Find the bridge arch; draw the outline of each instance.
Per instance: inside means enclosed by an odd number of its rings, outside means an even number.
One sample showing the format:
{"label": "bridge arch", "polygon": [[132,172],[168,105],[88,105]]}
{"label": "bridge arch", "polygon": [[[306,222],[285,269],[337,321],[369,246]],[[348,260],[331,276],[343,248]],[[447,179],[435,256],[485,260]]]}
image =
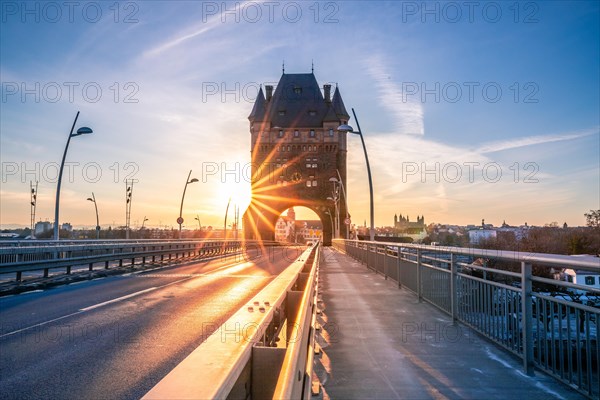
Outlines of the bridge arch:
{"label": "bridge arch", "polygon": [[323,205],[315,204],[311,204],[301,201],[280,201],[274,206],[266,207],[259,202],[253,201],[244,215],[243,224],[244,224],[245,238],[253,240],[275,240],[275,229],[277,221],[282,214],[287,210],[291,208],[305,207],[314,212],[320,220],[322,225],[322,240],[325,245],[331,245],[331,241],[333,237],[332,222],[333,209]]}

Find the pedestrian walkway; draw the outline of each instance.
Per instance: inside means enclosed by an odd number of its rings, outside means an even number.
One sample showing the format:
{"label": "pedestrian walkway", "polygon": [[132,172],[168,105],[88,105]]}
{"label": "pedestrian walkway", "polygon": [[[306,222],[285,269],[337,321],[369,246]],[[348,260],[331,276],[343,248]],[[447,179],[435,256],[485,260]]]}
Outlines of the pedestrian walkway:
{"label": "pedestrian walkway", "polygon": [[322,384],[321,399],[509,399],[546,400],[553,399],[572,400],[586,398],[573,389],[537,370],[532,378],[523,373],[521,360],[461,324],[453,325],[450,317],[426,302],[419,303],[416,296],[406,289],[398,289],[397,284],[378,275],[350,257],[332,248],[324,248],[320,269],[320,322],[323,328],[318,341],[323,349],[317,360],[315,371]]}

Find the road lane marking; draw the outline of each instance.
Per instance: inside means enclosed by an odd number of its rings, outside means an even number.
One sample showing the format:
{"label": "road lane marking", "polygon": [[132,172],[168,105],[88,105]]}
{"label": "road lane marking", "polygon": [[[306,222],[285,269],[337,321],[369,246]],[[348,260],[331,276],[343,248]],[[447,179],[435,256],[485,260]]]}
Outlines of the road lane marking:
{"label": "road lane marking", "polygon": [[63,319],[76,315],[83,313],[81,312],[83,311],[79,311],[66,315],[50,320],[46,321],[27,327],[23,328],[4,334],[0,335],[0,338],[3,338],[9,336],[34,328],[48,324]]}
{"label": "road lane marking", "polygon": [[[80,309],[79,311],[69,314],[36,324],[10,332],[0,335],[0,339],[9,336],[31,329],[42,326],[67,318],[87,312],[106,305],[115,303],[132,297],[179,283],[188,280],[198,277],[195,274],[194,276],[186,277],[157,287],[153,287],[113,299]],[[236,265],[240,266],[249,264],[253,264],[250,261],[245,263],[234,263],[223,266],[209,272],[206,276],[223,276],[219,274],[210,274],[212,273]]]}
{"label": "road lane marking", "polygon": [[78,311],[85,312],[91,310],[110,304],[124,300],[142,294],[158,289],[158,287],[153,287],[133,293],[110,300],[90,306],[81,309]]}

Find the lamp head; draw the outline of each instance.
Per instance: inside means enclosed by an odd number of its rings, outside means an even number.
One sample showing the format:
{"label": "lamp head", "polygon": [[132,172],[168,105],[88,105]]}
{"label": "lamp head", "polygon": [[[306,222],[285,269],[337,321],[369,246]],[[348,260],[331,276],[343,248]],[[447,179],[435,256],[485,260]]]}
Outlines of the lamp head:
{"label": "lamp head", "polygon": [[88,202],[89,201],[95,202],[94,201],[92,198],[87,198]]}
{"label": "lamp head", "polygon": [[82,127],[78,129],[75,134],[74,134],[71,136],[76,136],[85,134],[89,134],[93,133],[92,129],[88,127]]}
{"label": "lamp head", "polygon": [[196,178],[192,178],[188,183],[194,183],[200,181]]}
{"label": "lamp head", "polygon": [[346,124],[341,124],[343,125],[338,126],[337,130],[338,132],[347,133],[355,133],[352,127]]}

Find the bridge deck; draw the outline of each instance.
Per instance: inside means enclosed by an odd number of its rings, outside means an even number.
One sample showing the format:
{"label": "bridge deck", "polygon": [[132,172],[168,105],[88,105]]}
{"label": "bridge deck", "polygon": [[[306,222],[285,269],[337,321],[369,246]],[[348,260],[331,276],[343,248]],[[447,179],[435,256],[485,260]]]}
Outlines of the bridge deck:
{"label": "bridge deck", "polygon": [[323,337],[319,339],[324,351],[317,359],[316,373],[323,384],[322,398],[367,399],[457,399],[584,399],[577,391],[538,371],[531,378],[522,372],[521,361],[464,325],[452,325],[451,318],[426,302],[419,303],[415,294],[405,289],[399,290],[396,283],[386,280],[350,257],[331,248],[325,248],[320,272],[322,297],[320,322],[323,326]]}

